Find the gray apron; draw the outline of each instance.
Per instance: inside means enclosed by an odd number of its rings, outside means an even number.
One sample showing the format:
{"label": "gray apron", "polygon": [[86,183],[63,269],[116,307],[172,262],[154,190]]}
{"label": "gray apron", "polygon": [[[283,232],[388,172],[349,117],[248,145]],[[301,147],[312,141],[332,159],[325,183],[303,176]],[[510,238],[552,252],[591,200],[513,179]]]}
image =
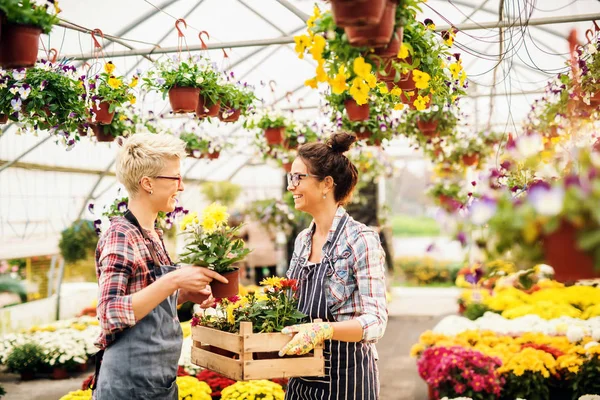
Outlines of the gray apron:
{"label": "gray apron", "polygon": [[[285,396],[285,400],[377,400],[379,396],[379,376],[375,357],[371,344],[359,342],[346,342],[334,340],[327,340],[324,344],[325,372],[326,377],[303,377],[290,379]],[[331,322],[336,320],[327,303],[324,283],[325,279],[334,273],[334,266],[333,251],[349,217],[346,213],[340,221],[331,241],[324,251],[321,263],[309,265],[307,259],[299,258],[297,263],[290,275],[299,282],[299,310],[310,317],[311,322],[317,318]],[[304,245],[299,255],[304,252]]]}
{"label": "gray apron", "polygon": [[[177,315],[177,291],[133,326],[123,331],[116,340],[107,347],[101,357],[101,364],[97,361],[96,381],[94,385],[94,399],[101,400],[163,399],[178,400],[178,390],[176,379],[182,344],[182,331]],[[154,246],[133,215],[128,211],[124,216],[141,231],[153,259],[153,265],[151,269],[156,280],[176,269],[176,266],[160,265]]]}

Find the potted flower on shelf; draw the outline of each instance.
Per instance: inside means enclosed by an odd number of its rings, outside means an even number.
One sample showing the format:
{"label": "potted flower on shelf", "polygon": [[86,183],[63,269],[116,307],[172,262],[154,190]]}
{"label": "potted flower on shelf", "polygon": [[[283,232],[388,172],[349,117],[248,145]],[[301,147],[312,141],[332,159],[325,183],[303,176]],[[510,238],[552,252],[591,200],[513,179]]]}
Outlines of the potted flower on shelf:
{"label": "potted flower on shelf", "polygon": [[185,250],[180,259],[181,262],[212,270],[224,276],[230,282],[226,284],[215,281],[211,282],[212,295],[216,298],[224,298],[236,295],[239,289],[239,268],[232,265],[242,260],[251,251],[244,247],[244,242],[237,237],[240,226],[233,228],[228,226],[227,221],[228,217],[227,208],[217,203],[213,203],[204,209],[200,218],[197,213],[191,213],[184,217],[181,224],[181,229],[187,238]]}
{"label": "potted flower on shelf", "polygon": [[0,13],[2,17],[2,22],[0,38],[0,66],[7,68],[31,67],[36,63],[39,45],[39,40],[41,33],[49,34],[54,25],[58,23],[57,13],[61,12],[56,1],[12,0],[5,0],[0,3]]}
{"label": "potted flower on shelf", "polygon": [[98,239],[96,234],[94,222],[87,220],[76,220],[68,228],[61,232],[61,237],[58,245],[63,259],[68,263],[73,263],[77,261],[86,259],[92,254],[96,247]]}
{"label": "potted flower on shelf", "polygon": [[284,133],[287,127],[293,125],[293,122],[287,116],[280,114],[273,110],[266,109],[259,112],[257,112],[251,117],[244,122],[244,128],[249,129],[259,128],[259,129],[263,130],[265,140],[269,146],[282,145],[284,141]]}
{"label": "potted flower on shelf", "polygon": [[222,150],[223,150],[224,146],[217,138],[211,138],[207,136],[199,135],[193,132],[182,132],[178,137],[186,143],[186,151],[190,157],[197,158],[206,158],[211,160],[218,159]]}
{"label": "potted flower on shelf", "polygon": [[221,87],[221,108],[218,115],[219,119],[224,122],[234,122],[238,120],[241,115],[246,115],[251,110],[253,105],[257,99],[253,92],[253,88],[247,84],[241,85],[237,85],[233,83],[227,83]]}
{"label": "potted flower on shelf", "polygon": [[137,86],[138,81],[138,77],[133,77],[130,83],[125,82],[123,77],[114,75],[115,65],[110,61],[104,65],[104,71],[87,79],[85,85],[88,93],[87,98],[90,106],[91,122],[103,125],[107,125],[111,123],[116,109],[127,103],[135,104],[136,98],[133,94],[131,89]]}
{"label": "potted flower on shelf", "polygon": [[450,142],[450,146],[452,150],[448,160],[455,163],[461,164],[467,167],[472,167],[483,163],[486,154],[492,150],[490,148],[486,143],[484,138],[479,135],[468,137],[460,136],[453,137]]}
{"label": "potted flower on shelf", "polygon": [[21,379],[25,381],[34,379],[36,373],[41,372],[46,366],[44,349],[39,344],[31,342],[27,342],[22,344],[16,345],[12,348],[5,361],[6,366],[9,372],[17,373],[21,375]]}
{"label": "potted flower on shelf", "polygon": [[155,68],[149,71],[143,79],[145,87],[151,90],[155,90],[163,93],[163,99],[168,95],[171,107],[174,113],[186,113],[195,112],[198,106],[200,94],[200,89],[204,81],[203,72],[195,59],[189,58],[183,62],[172,58],[167,58],[165,61],[155,64]]}

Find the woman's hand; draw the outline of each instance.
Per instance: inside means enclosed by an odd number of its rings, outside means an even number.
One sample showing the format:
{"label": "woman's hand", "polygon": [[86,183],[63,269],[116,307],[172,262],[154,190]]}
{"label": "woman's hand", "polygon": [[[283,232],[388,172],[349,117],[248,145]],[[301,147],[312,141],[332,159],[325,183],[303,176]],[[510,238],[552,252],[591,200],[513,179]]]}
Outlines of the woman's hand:
{"label": "woman's hand", "polygon": [[305,354],[312,350],[317,345],[333,337],[334,330],[332,324],[327,322],[318,322],[291,326],[283,328],[282,333],[287,334],[296,333],[290,342],[279,351],[279,356],[288,355],[300,355]]}
{"label": "woman's hand", "polygon": [[197,292],[190,292],[186,290],[181,289],[179,295],[180,299],[182,299],[182,302],[189,301],[199,305],[204,309],[209,308],[214,306],[215,300],[212,296],[212,294],[210,286],[206,286],[205,288]]}
{"label": "woman's hand", "polygon": [[179,289],[188,294],[193,293],[198,293],[206,288],[213,279],[224,283],[228,283],[228,280],[219,274],[209,269],[192,266],[185,266],[168,274],[176,288]]}

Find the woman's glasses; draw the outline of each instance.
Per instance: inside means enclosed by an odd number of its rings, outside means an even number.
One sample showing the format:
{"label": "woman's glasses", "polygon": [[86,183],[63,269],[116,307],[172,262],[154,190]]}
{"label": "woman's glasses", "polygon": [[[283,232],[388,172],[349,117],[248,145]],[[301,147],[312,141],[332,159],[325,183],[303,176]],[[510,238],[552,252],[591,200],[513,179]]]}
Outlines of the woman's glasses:
{"label": "woman's glasses", "polygon": [[182,176],[155,176],[154,178],[160,179],[177,180],[178,182],[178,186],[181,186],[182,182]]}
{"label": "woman's glasses", "polygon": [[298,187],[302,178],[307,177],[313,177],[318,179],[322,178],[320,176],[312,175],[313,174],[292,173],[288,173],[287,176],[287,180],[288,186],[294,187],[294,188]]}

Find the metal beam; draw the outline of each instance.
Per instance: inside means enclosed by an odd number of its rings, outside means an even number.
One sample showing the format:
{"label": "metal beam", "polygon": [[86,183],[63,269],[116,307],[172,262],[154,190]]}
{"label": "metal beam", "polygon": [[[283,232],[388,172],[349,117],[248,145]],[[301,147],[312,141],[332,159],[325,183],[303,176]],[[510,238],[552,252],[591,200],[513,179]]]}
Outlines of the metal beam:
{"label": "metal beam", "polygon": [[77,219],[81,219],[86,208],[87,208],[87,204],[93,197],[93,195],[96,190],[102,181],[103,179],[110,170],[115,163],[116,161],[116,157],[113,158],[113,159],[108,165],[105,169],[104,172],[99,175],[95,184],[90,191],[87,196],[83,203],[79,213]]}
{"label": "metal beam", "polygon": [[247,4],[244,0],[238,0],[239,3],[250,11],[262,20],[275,29],[281,34],[285,36],[286,35],[285,31],[284,31],[271,21],[260,13],[255,9]]}
{"label": "metal beam", "polygon": [[0,160],[0,173],[4,170],[16,164],[21,159],[54,136],[48,135],[47,137],[40,141],[39,142],[22,153],[14,159],[10,161],[4,161]]}
{"label": "metal beam", "polygon": [[305,22],[307,21],[310,16],[306,13],[301,10],[287,0],[277,0],[279,3],[293,13]]}

